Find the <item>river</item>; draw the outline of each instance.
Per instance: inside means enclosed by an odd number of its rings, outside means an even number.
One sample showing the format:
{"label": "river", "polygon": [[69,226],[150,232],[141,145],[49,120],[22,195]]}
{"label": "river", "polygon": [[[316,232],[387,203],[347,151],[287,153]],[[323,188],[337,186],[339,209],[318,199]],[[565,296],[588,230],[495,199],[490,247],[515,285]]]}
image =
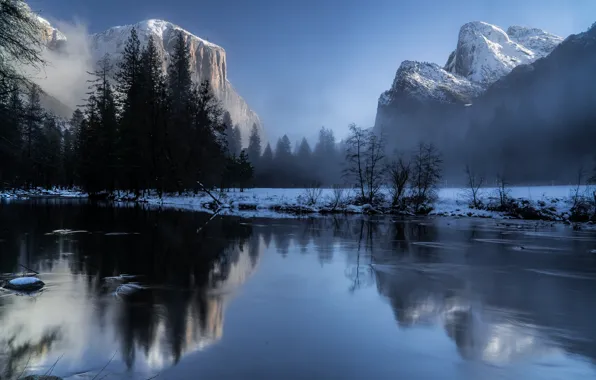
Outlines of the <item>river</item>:
{"label": "river", "polygon": [[28,373],[47,373],[69,379],[236,379],[596,379],[596,301],[596,232],[576,231],[565,225],[463,218],[443,218],[396,220],[384,217],[344,216],[296,219],[247,219],[211,216],[203,213],[92,204],[84,200],[40,199],[0,204],[0,273],[15,273],[26,267],[38,272],[47,286],[37,294],[20,294],[0,289],[0,379],[13,379]]}

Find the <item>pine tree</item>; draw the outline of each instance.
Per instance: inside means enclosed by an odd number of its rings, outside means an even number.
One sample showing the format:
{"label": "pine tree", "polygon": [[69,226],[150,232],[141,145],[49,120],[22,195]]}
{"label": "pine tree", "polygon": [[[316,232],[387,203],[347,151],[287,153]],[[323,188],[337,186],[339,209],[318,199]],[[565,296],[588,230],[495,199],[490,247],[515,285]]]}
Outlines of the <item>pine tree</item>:
{"label": "pine tree", "polygon": [[169,141],[168,136],[167,122],[168,118],[168,105],[167,92],[165,80],[161,65],[161,60],[158,53],[153,36],[150,36],[148,42],[141,55],[142,77],[142,104],[144,105],[143,120],[142,124],[148,137],[149,174],[150,181],[149,186],[158,190],[161,195],[165,186],[164,182],[170,156],[166,142]]}
{"label": "pine tree", "polygon": [[75,152],[76,137],[72,130],[72,126],[64,130],[61,154],[61,169],[63,176],[61,184],[68,188],[72,188],[75,184],[75,165],[76,159]]}
{"label": "pine tree", "polygon": [[39,162],[39,171],[38,175],[41,181],[38,183],[48,189],[55,185],[59,184],[61,180],[61,130],[57,121],[53,115],[46,113],[44,119],[42,132],[35,142],[35,150],[37,159]]}
{"label": "pine tree", "polygon": [[341,170],[340,167],[340,155],[337,148],[333,130],[322,127],[319,133],[319,137],[313,153],[313,158],[315,162],[319,163],[315,169],[314,174],[321,183],[325,181],[332,184],[339,182]]}
{"label": "pine tree", "polygon": [[234,126],[229,112],[226,111],[223,116],[223,123],[226,129],[226,134],[227,150],[229,155],[234,156],[239,156],[241,149],[241,140],[240,131],[238,126]]}
{"label": "pine tree", "polygon": [[247,150],[242,150],[238,159],[237,164],[237,170],[238,180],[239,187],[241,192],[248,186],[254,175],[254,169],[248,158]]}
{"label": "pine tree", "polygon": [[[256,167],[257,179],[258,183],[262,186],[271,186],[273,179],[271,173],[272,168],[273,170],[274,160],[273,151],[269,143],[268,143],[265,148],[262,155],[258,161],[260,165]],[[250,154],[249,159],[250,161]]]}
{"label": "pine tree", "polygon": [[261,157],[261,153],[262,149],[261,144],[261,139],[257,125],[253,124],[250,134],[249,139],[249,144],[247,149],[248,159],[256,168],[260,165],[259,160]]}
{"label": "pine tree", "polygon": [[96,78],[91,83],[90,89],[92,90],[87,101],[85,122],[81,130],[81,144],[79,148],[79,158],[81,162],[81,175],[83,187],[90,193],[96,193],[103,190],[114,191],[116,187],[116,179],[117,157],[116,153],[118,124],[117,119],[117,109],[114,94],[108,78],[112,67],[107,55],[98,62],[98,70],[91,74]]}
{"label": "pine tree", "polygon": [[146,126],[144,126],[146,106],[143,102],[143,70],[141,60],[141,53],[140,42],[135,28],[133,28],[122,53],[119,69],[116,75],[119,104],[122,111],[119,126],[118,152],[117,150],[121,187],[132,190],[138,195],[141,189],[146,188],[148,165],[146,158],[148,152],[148,135]]}
{"label": "pine tree", "polygon": [[[84,152],[81,150],[84,144],[83,139],[86,137],[83,131],[85,120],[85,116],[81,110],[77,108],[74,112],[69,122],[71,134],[72,132],[73,143],[71,155],[66,164],[73,171],[72,183],[76,185],[81,185],[81,173],[82,161]],[[70,170],[66,170],[67,174]]]}
{"label": "pine tree", "polygon": [[0,184],[1,188],[17,186],[19,173],[21,169],[21,131],[23,116],[23,105],[20,96],[20,92],[16,86],[12,86],[14,87],[4,95],[0,92]]}
{"label": "pine tree", "polygon": [[196,91],[193,92],[190,69],[190,54],[183,33],[179,30],[175,37],[173,51],[170,57],[168,68],[167,88],[169,112],[167,133],[168,169],[166,176],[166,189],[181,192],[188,183],[185,179],[189,167],[189,159],[193,154],[190,149],[196,149],[189,142],[194,142],[196,138],[193,133],[193,120],[191,114],[196,113],[193,109],[193,104],[198,96]]}
{"label": "pine tree", "polygon": [[191,142],[189,158],[186,163],[186,174],[189,182],[186,188],[194,187],[197,180],[209,185],[215,185],[220,178],[225,168],[222,164],[226,155],[225,126],[222,121],[223,111],[219,102],[212,91],[209,81],[203,81],[199,87],[196,96],[196,103],[193,104],[194,111],[193,116],[193,129],[191,135],[195,137]]}
{"label": "pine tree", "polygon": [[40,160],[39,162],[35,148],[35,142],[41,139],[41,131],[43,120],[43,111],[40,102],[40,88],[36,85],[30,85],[29,90],[27,104],[24,115],[23,128],[23,137],[24,141],[23,150],[23,169],[26,187],[30,188],[38,183],[35,174],[39,172]]}
{"label": "pine tree", "polygon": [[308,142],[304,137],[297,149],[296,155],[296,159],[297,173],[296,172],[297,181],[301,182],[302,186],[307,186],[314,182],[313,170],[317,167],[326,164],[323,162],[317,162],[317,165],[313,165],[312,155],[312,151]]}

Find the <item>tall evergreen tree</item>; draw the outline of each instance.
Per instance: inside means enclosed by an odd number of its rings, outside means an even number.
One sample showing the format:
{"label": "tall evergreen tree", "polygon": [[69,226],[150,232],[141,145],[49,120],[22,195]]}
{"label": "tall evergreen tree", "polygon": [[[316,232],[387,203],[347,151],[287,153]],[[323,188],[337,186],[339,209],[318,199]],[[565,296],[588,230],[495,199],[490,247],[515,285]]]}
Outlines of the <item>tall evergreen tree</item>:
{"label": "tall evergreen tree", "polygon": [[237,172],[238,184],[241,192],[248,186],[254,175],[254,168],[248,159],[248,155],[246,150],[242,150],[238,159],[237,166],[238,167]]}
{"label": "tall evergreen tree", "polygon": [[241,137],[239,127],[233,125],[233,122],[229,112],[226,111],[223,116],[223,123],[226,130],[226,134],[227,150],[230,156],[236,157],[239,156],[241,149]]}
{"label": "tall evergreen tree", "polygon": [[149,176],[152,182],[149,183],[150,187],[157,189],[160,194],[163,192],[165,186],[164,181],[170,155],[167,148],[166,142],[169,141],[168,136],[168,106],[167,91],[164,74],[162,70],[161,61],[153,36],[150,36],[148,43],[143,50],[141,55],[142,77],[142,103],[145,107],[142,120],[145,131],[149,136],[148,140],[149,146],[148,155],[150,156],[149,171]]}
{"label": "tall evergreen tree", "polygon": [[24,141],[23,150],[23,169],[25,180],[25,184],[29,188],[38,184],[35,174],[39,171],[39,167],[41,163],[38,156],[38,152],[35,151],[35,145],[37,141],[41,139],[41,132],[43,120],[43,110],[40,101],[40,88],[36,85],[30,85],[29,90],[27,104],[24,115],[23,128],[23,137]]}
{"label": "tall evergreen tree", "polygon": [[61,171],[62,167],[61,160],[61,129],[59,124],[53,115],[46,113],[44,118],[43,129],[38,139],[36,139],[35,146],[36,155],[39,161],[39,184],[48,189],[55,185],[58,185],[61,181]]}
{"label": "tall evergreen tree", "polygon": [[253,165],[257,167],[260,165],[259,160],[261,157],[261,153],[262,149],[261,144],[261,137],[257,125],[253,123],[249,137],[249,144],[247,150],[248,159]]}
{"label": "tall evergreen tree", "polygon": [[133,28],[124,48],[119,65],[119,70],[116,74],[118,99],[121,110],[121,116],[119,125],[118,158],[118,164],[121,186],[134,191],[138,195],[140,190],[146,187],[148,163],[146,158],[148,151],[148,134],[144,125],[146,108],[143,97],[142,78],[143,70],[141,60],[141,51],[140,42],[135,28]]}
{"label": "tall evergreen tree", "polygon": [[116,181],[117,177],[115,171],[118,166],[116,149],[117,145],[117,134],[118,130],[116,101],[109,79],[110,72],[112,68],[108,54],[98,62],[98,68],[93,74],[94,78],[91,82],[90,88],[91,92],[86,104],[86,118],[81,133],[82,144],[79,151],[82,162],[82,184],[89,193],[96,193],[103,190],[112,191],[116,189]]}
{"label": "tall evergreen tree", "polygon": [[288,164],[289,166],[292,156],[291,147],[291,143],[287,135],[285,135],[278,140],[276,146],[275,155],[274,160],[275,158],[275,163],[281,167],[285,167],[286,170]]}
{"label": "tall evergreen tree", "polygon": [[307,186],[313,182],[314,182],[313,170],[319,165],[324,164],[317,161],[317,165],[313,165],[312,155],[312,151],[308,142],[304,137],[297,149],[296,156],[296,165],[298,170],[296,174],[297,178],[302,185],[303,186]]}
{"label": "tall evergreen tree", "polygon": [[[74,174],[73,175],[72,182],[78,186],[81,185],[81,174],[82,164],[81,160],[84,153],[82,150],[84,134],[83,131],[85,120],[85,116],[81,110],[77,108],[74,112],[69,122],[70,130],[73,140],[72,152],[71,158],[67,160],[67,165],[71,167]],[[70,170],[66,169],[67,173]]]}
{"label": "tall evergreen tree", "polygon": [[189,139],[194,142],[192,113],[195,113],[192,106],[197,97],[197,93],[193,89],[190,70],[190,54],[183,33],[178,31],[174,40],[173,52],[170,56],[167,81],[168,104],[170,108],[168,122],[167,144],[169,153],[167,177],[166,181],[168,190],[183,191],[186,184],[184,180],[188,166],[188,161],[192,155]]}
{"label": "tall evergreen tree", "polygon": [[187,188],[194,187],[197,180],[210,185],[215,185],[221,177],[221,173],[225,170],[224,159],[226,155],[225,126],[222,121],[223,111],[219,102],[213,92],[209,81],[203,81],[200,85],[196,93],[196,102],[193,102],[193,128],[190,135],[195,137],[190,140],[189,156],[186,161],[185,166],[188,180]]}
{"label": "tall evergreen tree", "polygon": [[18,185],[18,178],[21,167],[21,132],[23,116],[23,105],[20,96],[21,94],[17,86],[13,86],[10,92],[3,94],[0,90],[0,187],[14,187]]}

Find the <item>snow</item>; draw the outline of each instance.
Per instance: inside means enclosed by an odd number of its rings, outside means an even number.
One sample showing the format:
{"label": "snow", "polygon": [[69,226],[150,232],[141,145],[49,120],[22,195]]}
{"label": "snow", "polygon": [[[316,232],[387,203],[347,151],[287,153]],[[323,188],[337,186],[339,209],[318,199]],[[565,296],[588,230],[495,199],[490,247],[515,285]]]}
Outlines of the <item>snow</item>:
{"label": "snow", "polygon": [[[468,99],[472,98],[480,94],[484,89],[481,85],[473,82],[463,77],[453,74],[433,63],[424,63],[412,61],[404,61],[400,66],[397,73],[392,87],[392,91],[396,91],[405,89],[411,94],[420,99],[431,98],[443,102],[452,102],[453,94],[459,94]],[[388,105],[387,94],[381,99]]]}
{"label": "snow", "polygon": [[[220,194],[215,194],[226,207],[220,209],[220,215],[233,215],[247,217],[293,218],[307,215],[311,216],[322,215],[330,211],[329,205],[334,193],[332,189],[323,189],[320,197],[314,205],[308,205],[304,203],[306,189],[295,188],[291,189],[263,188],[248,189],[243,192],[234,190]],[[553,213],[559,220],[565,220],[565,216],[569,214],[571,204],[570,199],[574,186],[531,186],[529,187],[513,187],[509,189],[509,196],[519,201],[524,200],[537,209],[554,209]],[[501,219],[508,218],[505,214],[496,211],[478,210],[469,207],[465,188],[441,188],[438,193],[438,199],[430,215],[445,216],[495,218]],[[195,195],[190,194],[179,196],[165,196],[160,199],[157,195],[147,196],[140,200],[149,206],[154,207],[206,212],[213,212],[213,199],[207,195],[202,193]],[[333,211],[351,214],[362,214],[373,211],[368,205],[358,206],[347,203]],[[479,193],[481,200],[485,202],[491,200],[496,203],[498,188],[482,188]],[[344,197],[346,200],[354,196],[355,191],[346,189]],[[584,187],[579,191],[583,194],[587,193],[590,189]]]}
{"label": "snow", "polygon": [[174,31],[181,31],[190,38],[202,44],[211,49],[224,51],[222,47],[203,39],[168,21],[156,19],[149,19],[133,25],[116,26],[99,33],[91,35],[92,47],[92,52],[96,58],[100,58],[107,54],[113,57],[118,57],[122,52],[133,27],[136,30],[140,41],[143,44],[149,40],[149,36],[153,35],[158,45],[166,46],[170,46],[170,40],[175,36]]}
{"label": "snow", "polygon": [[38,284],[42,281],[35,277],[18,277],[20,278],[13,279],[9,281],[10,284],[16,286],[24,286]]}
{"label": "snow", "polygon": [[35,188],[27,190],[20,189],[8,190],[0,192],[0,199],[14,199],[34,197],[50,197],[54,196],[68,198],[86,198],[88,195],[78,189],[61,189],[55,188],[51,189]]}
{"label": "snow", "polygon": [[463,25],[460,30],[456,50],[451,53],[445,66],[441,67],[433,63],[410,61],[403,61],[398,70],[391,89],[380,96],[378,104],[385,106],[391,103],[395,94],[405,93],[421,100],[430,99],[445,103],[451,103],[469,100],[479,95],[490,85],[509,73],[514,68],[520,65],[529,64],[549,54],[564,39],[539,29],[513,26],[505,31],[499,27],[485,22],[475,21]]}
{"label": "snow", "polygon": [[465,77],[473,82],[487,85],[492,83],[506,75],[515,67],[522,64],[529,64],[549,54],[563,39],[539,29],[535,29],[513,26],[508,29],[509,34],[499,27],[485,22],[476,21],[463,25],[460,30],[455,56],[460,65],[448,64],[445,68],[451,72]]}

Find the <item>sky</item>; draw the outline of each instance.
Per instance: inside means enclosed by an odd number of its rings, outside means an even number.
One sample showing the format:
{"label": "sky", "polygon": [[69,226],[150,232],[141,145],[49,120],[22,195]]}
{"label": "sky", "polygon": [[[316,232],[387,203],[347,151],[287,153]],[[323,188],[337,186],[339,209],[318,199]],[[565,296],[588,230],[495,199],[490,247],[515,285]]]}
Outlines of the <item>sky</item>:
{"label": "sky", "polygon": [[84,23],[91,33],[102,31],[112,26],[130,24],[152,18],[163,19],[177,24],[198,36],[222,46],[227,52],[228,78],[239,93],[259,115],[264,125],[268,139],[272,141],[286,133],[293,142],[304,136],[313,140],[322,126],[333,129],[338,139],[346,136],[348,123],[353,122],[363,127],[373,127],[379,95],[390,87],[398,67],[403,60],[427,61],[443,65],[456,45],[459,28],[468,21],[485,21],[506,28],[512,25],[537,27],[565,37],[585,30],[596,21],[596,0],[462,0],[458,1],[432,0],[219,0],[215,1],[173,0],[29,0],[30,7],[51,21],[78,21]]}

